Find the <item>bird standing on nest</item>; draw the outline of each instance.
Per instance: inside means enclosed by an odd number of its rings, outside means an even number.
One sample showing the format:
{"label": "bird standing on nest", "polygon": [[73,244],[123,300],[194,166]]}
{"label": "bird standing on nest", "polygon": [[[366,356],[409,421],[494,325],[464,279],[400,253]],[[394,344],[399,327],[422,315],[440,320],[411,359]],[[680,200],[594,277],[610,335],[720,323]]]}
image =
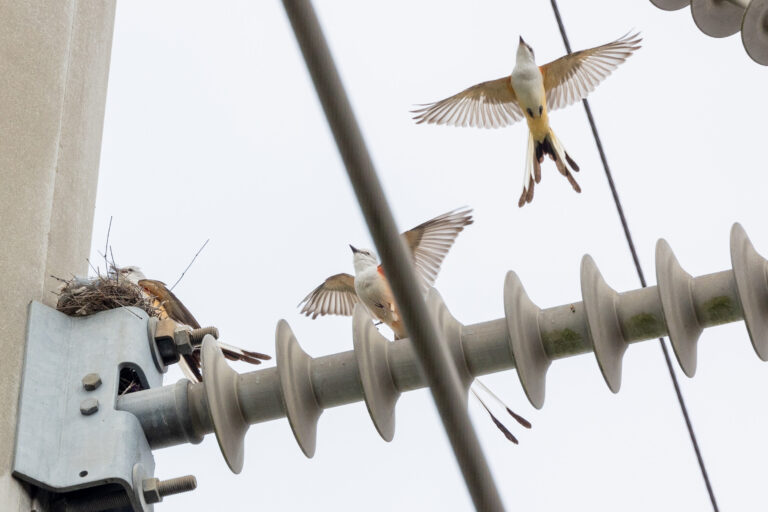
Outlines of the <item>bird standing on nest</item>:
{"label": "bird standing on nest", "polygon": [[[146,278],[142,271],[136,265],[113,269],[118,279],[123,279],[137,286],[152,300],[153,304],[160,312],[161,318],[169,318],[180,324],[198,330],[201,326],[185,306],[163,282]],[[237,360],[255,364],[261,364],[261,360],[268,360],[272,358],[268,355],[245,350],[216,340],[225,357],[231,360]],[[203,379],[200,370],[201,363],[199,347],[191,354],[184,354],[179,363],[185,375],[194,382],[199,382]]]}
{"label": "bird standing on nest", "polygon": [[628,34],[613,42],[567,55],[542,66],[536,66],[533,49],[520,36],[515,66],[510,76],[477,84],[453,96],[424,106],[413,111],[417,123],[439,124],[493,128],[507,126],[525,118],[528,124],[529,132],[523,190],[517,206],[521,207],[533,200],[534,183],[539,183],[541,178],[540,164],[546,154],[554,161],[559,172],[567,178],[576,192],[582,191],[571,173],[579,171],[579,167],[567,152],[549,125],[548,111],[568,106],[584,98],[621,63],[640,47],[640,34]]}

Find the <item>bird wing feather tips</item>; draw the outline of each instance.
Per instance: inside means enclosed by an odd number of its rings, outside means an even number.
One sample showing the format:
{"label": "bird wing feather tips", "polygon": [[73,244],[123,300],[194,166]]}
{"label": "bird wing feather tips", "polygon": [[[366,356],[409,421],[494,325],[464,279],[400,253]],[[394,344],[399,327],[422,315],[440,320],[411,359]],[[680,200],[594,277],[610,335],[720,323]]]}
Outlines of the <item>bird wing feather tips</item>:
{"label": "bird wing feather tips", "polygon": [[347,316],[351,316],[355,305],[359,302],[354,286],[354,277],[345,273],[341,273],[329,277],[305,297],[297,306],[303,306],[299,312],[314,319],[328,314]]}
{"label": "bird wing feather tips", "polygon": [[417,124],[425,123],[431,124],[488,128],[498,128],[510,125],[520,120],[524,117],[511,84],[509,76],[502,78],[480,83],[442,100],[429,104],[421,105],[416,109],[411,111]]}
{"label": "bird wing feather tips", "polygon": [[402,234],[402,235],[411,251],[416,269],[423,282],[424,291],[435,282],[443,261],[459,233],[463,231],[464,227],[473,223],[472,208],[463,207],[451,211],[429,220]]}
{"label": "bird wing feather tips", "polygon": [[618,39],[603,45],[569,54],[539,67],[543,77],[548,111],[566,107],[584,98],[591,92],[636,50],[640,48],[641,37],[639,33],[628,33]]}

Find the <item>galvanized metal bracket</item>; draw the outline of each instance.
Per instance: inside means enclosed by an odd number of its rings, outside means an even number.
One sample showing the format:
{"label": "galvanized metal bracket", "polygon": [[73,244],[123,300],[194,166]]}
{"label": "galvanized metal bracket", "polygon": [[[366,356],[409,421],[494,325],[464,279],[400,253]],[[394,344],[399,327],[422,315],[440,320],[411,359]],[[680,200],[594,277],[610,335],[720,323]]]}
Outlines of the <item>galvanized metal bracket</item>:
{"label": "galvanized metal bracket", "polygon": [[83,317],[71,317],[33,301],[29,308],[26,350],[19,405],[17,436],[13,469],[14,476],[51,492],[82,494],[82,490],[102,487],[108,494],[123,489],[134,512],[152,511],[142,495],[141,482],[154,474],[154,459],[140,423],[132,413],[115,409],[121,368],[129,367],[137,373],[145,389],[162,385],[162,374],[156,365],[148,338],[148,315],[137,308],[121,308]]}

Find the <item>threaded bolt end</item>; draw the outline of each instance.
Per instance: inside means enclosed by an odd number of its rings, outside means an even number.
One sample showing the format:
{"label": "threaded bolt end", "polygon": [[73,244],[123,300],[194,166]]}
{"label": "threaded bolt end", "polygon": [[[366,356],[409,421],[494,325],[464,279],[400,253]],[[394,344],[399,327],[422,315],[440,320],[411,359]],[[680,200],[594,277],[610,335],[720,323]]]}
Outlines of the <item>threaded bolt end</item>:
{"label": "threaded bolt end", "polygon": [[197,345],[201,344],[204,337],[209,334],[218,340],[219,334],[219,330],[215,327],[212,326],[196,329],[191,330],[189,334],[190,336],[190,340],[193,345]]}
{"label": "threaded bolt end", "polygon": [[159,481],[157,485],[158,491],[161,497],[163,497],[180,493],[191,491],[197,488],[197,483],[194,474],[185,476]]}

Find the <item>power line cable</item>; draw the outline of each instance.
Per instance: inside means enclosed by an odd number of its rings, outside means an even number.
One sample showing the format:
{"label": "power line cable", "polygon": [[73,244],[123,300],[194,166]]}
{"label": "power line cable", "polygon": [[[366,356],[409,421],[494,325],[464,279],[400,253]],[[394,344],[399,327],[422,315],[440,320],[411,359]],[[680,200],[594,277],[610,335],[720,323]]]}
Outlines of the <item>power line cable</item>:
{"label": "power line cable", "polygon": [[[616,188],[588,101],[585,97],[582,101],[605,172],[613,198],[642,288],[647,286],[644,274],[639,261],[631,233]],[[700,450],[687,409],[664,338],[662,336],[659,340],[664,357],[687,428],[697,459],[706,488],[714,511],[719,512],[718,506]],[[556,0],[550,0],[551,4],[567,53],[572,54],[570,45]]]}

